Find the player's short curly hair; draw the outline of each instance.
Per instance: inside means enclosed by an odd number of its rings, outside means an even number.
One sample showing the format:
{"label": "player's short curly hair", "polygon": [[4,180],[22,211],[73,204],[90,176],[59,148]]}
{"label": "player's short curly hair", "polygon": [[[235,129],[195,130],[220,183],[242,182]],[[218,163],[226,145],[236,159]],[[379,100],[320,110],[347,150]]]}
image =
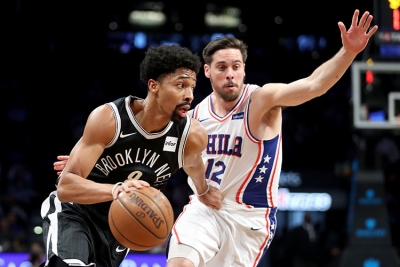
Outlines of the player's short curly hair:
{"label": "player's short curly hair", "polygon": [[158,80],[166,75],[173,73],[178,69],[183,68],[189,69],[194,71],[197,75],[199,72],[202,65],[201,60],[199,56],[193,53],[187,48],[176,45],[159,45],[161,46],[150,47],[147,51],[143,60],[140,65],[140,78],[143,83],[147,86],[149,79]]}

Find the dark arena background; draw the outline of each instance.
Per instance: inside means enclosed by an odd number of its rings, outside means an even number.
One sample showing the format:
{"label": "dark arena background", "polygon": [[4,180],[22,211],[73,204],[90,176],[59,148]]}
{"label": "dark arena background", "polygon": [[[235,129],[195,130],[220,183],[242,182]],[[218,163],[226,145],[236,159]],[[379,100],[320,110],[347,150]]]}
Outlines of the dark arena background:
{"label": "dark arena background", "polygon": [[[243,40],[249,45],[249,55],[246,65],[246,82],[262,85],[269,82],[289,82],[308,76],[314,69],[334,55],[342,45],[337,22],[342,21],[348,29],[355,9],[372,13],[379,30],[343,77],[328,93],[301,106],[285,108],[283,112],[283,170],[280,181],[278,223],[276,235],[259,267],[299,267],[290,261],[302,247],[316,263],[313,267],[385,267],[400,266],[400,70],[400,29],[399,0],[361,0],[324,2],[312,1],[159,1],[28,1],[16,0],[0,2],[0,126],[0,266],[37,266],[44,255],[41,231],[40,204],[53,189],[57,175],[53,168],[57,155],[67,155],[80,136],[90,111],[101,104],[129,94],[146,97],[146,89],[139,79],[139,64],[149,46],[163,44],[180,44],[201,55],[202,48],[213,38],[223,35],[233,35]],[[178,214],[187,202],[190,193],[184,172],[180,171],[170,181],[166,193]],[[164,245],[145,253],[130,253],[122,266],[165,266]],[[305,215],[310,216],[315,229],[314,247],[306,247],[297,231]],[[211,92],[210,83],[200,71],[193,106]]]}

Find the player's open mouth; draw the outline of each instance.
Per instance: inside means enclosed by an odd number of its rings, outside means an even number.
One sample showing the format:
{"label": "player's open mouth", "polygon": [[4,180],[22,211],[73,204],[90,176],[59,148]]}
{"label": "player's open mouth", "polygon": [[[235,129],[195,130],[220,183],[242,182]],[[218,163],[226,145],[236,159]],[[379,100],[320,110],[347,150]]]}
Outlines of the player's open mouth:
{"label": "player's open mouth", "polygon": [[178,114],[182,117],[185,117],[187,113],[187,111],[188,111],[190,107],[189,105],[184,105],[186,106],[183,106],[177,109]]}
{"label": "player's open mouth", "polygon": [[225,84],[224,87],[231,88],[229,89],[234,88],[237,86],[233,83],[228,83],[230,84]]}

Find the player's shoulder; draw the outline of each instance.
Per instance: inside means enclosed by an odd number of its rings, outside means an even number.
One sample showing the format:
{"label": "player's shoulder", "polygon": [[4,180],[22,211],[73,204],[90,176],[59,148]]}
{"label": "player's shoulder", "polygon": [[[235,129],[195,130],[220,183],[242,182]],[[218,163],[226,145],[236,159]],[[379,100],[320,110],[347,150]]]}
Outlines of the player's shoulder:
{"label": "player's shoulder", "polygon": [[257,84],[246,84],[245,86],[249,88],[251,90],[255,90],[261,87],[263,87]]}
{"label": "player's shoulder", "polygon": [[140,98],[135,96],[130,95],[126,96],[123,96],[115,99],[105,104],[112,105],[114,105],[113,104],[117,106],[129,104],[131,102],[138,99],[142,99]]}
{"label": "player's shoulder", "polygon": [[282,89],[285,84],[281,83],[267,83],[263,85],[262,86],[254,84],[250,85],[251,94],[255,99],[259,99],[263,101],[264,101],[263,98],[274,94],[280,90]]}
{"label": "player's shoulder", "polygon": [[140,98],[135,96],[129,95],[127,96],[123,96],[102,104],[96,107],[92,112],[92,113],[101,114],[105,114],[105,115],[109,114],[115,116],[112,114],[116,113],[119,113],[118,110],[121,110],[121,107],[128,107],[133,101],[138,100],[144,100]]}
{"label": "player's shoulder", "polygon": [[271,91],[272,90],[278,90],[282,88],[288,84],[282,83],[267,83],[263,85],[259,88],[263,88],[262,89]]}
{"label": "player's shoulder", "polygon": [[207,143],[208,138],[207,137],[207,132],[203,125],[196,119],[194,118],[190,118],[191,120],[191,125],[188,137],[187,139],[187,143],[192,144],[192,147],[197,147],[199,151],[202,151],[205,147]]}
{"label": "player's shoulder", "polygon": [[101,115],[105,113],[106,114],[110,112],[111,112],[111,110],[109,104],[110,103],[104,103],[94,108],[91,113],[91,117],[93,115]]}
{"label": "player's shoulder", "polygon": [[261,88],[261,86],[257,84],[251,84],[247,83],[249,84],[244,84],[244,89],[243,94],[249,96],[251,95],[256,91]]}
{"label": "player's shoulder", "polygon": [[197,131],[201,132],[198,134],[202,134],[206,133],[206,131],[204,127],[198,120],[198,119],[190,117],[191,118],[187,118],[191,120],[191,131],[194,130],[192,131]]}
{"label": "player's shoulder", "polygon": [[[87,124],[92,123],[95,127],[100,127],[100,125],[105,125],[108,123],[112,123],[113,126],[115,122],[115,116],[113,111],[111,107],[108,103],[104,103],[96,107],[90,112],[87,122]],[[95,125],[98,124],[97,126]]]}
{"label": "player's shoulder", "polygon": [[267,83],[262,85],[258,84],[247,84],[246,86],[247,90],[249,90],[251,92],[263,90],[270,88],[273,88],[274,87],[274,83]]}
{"label": "player's shoulder", "polygon": [[111,108],[105,103],[100,105],[93,109],[88,118],[86,122],[85,129],[83,133],[83,137],[87,140],[92,140],[89,142],[95,142],[99,143],[106,145],[110,143],[113,138],[115,134],[116,124],[116,120],[113,112]]}

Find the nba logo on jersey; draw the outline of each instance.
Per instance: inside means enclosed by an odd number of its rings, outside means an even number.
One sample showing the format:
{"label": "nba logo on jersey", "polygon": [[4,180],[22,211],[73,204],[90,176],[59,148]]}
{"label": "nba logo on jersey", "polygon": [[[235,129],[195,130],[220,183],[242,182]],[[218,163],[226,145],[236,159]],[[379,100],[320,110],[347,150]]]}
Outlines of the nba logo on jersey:
{"label": "nba logo on jersey", "polygon": [[163,151],[167,151],[174,152],[176,151],[176,147],[178,138],[177,137],[173,137],[167,136],[165,141]]}

